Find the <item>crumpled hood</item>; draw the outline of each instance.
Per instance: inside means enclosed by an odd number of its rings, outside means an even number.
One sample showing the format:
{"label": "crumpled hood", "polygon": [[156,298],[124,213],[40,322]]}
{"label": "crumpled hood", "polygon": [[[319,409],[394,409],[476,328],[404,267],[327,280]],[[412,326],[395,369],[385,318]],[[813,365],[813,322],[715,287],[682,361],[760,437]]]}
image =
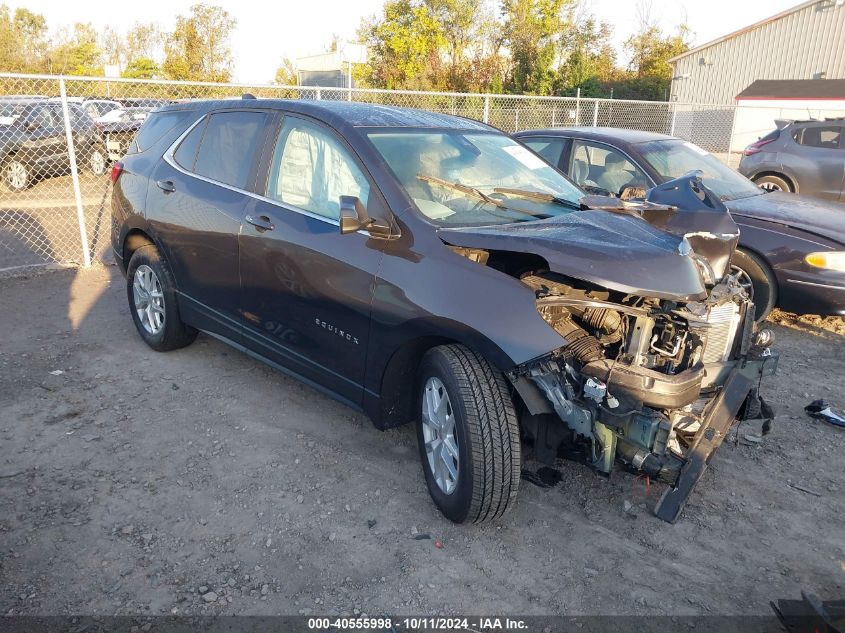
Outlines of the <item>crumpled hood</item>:
{"label": "crumpled hood", "polygon": [[738,217],[743,216],[794,227],[845,244],[845,205],[784,192],[773,192],[725,202],[731,213]]}
{"label": "crumpled hood", "polygon": [[568,213],[549,219],[510,224],[478,227],[440,228],[437,235],[445,242],[455,246],[534,254],[544,258],[553,272],[590,282],[606,288],[632,294],[679,301],[701,299],[707,295],[697,265],[690,255],[681,255],[683,238],[657,229],[641,218],[616,212],[589,209]]}

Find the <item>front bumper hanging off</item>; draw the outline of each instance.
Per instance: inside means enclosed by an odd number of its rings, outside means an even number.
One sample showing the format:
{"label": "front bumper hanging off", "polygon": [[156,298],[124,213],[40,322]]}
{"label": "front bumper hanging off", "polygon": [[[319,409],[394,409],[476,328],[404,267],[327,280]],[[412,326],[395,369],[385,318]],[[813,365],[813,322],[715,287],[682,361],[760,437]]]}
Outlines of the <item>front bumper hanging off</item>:
{"label": "front bumper hanging off", "polygon": [[[758,400],[755,388],[762,377],[773,375],[776,371],[778,362],[778,354],[771,353],[754,359],[749,359],[736,365],[730,372],[719,393],[714,399],[704,417],[704,422],[698,430],[686,455],[686,463],[682,466],[677,480],[674,486],[666,491],[655,508],[655,513],[658,518],[671,523],[675,522],[683,509],[690,494],[704,473],[713,455],[727,435],[742,406],[750,396]],[[770,412],[760,398],[756,411],[759,419],[765,425],[770,423]]]}

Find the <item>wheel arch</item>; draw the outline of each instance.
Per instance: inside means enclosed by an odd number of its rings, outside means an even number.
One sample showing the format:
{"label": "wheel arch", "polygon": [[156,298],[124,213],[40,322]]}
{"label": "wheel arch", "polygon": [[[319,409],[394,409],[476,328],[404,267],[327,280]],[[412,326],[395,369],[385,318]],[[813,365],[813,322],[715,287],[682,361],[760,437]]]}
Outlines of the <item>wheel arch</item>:
{"label": "wheel arch", "polygon": [[797,180],[788,174],[782,171],[767,169],[754,174],[751,180],[756,183],[757,180],[766,176],[771,176],[783,179],[790,187],[792,193],[799,193],[799,189]]}
{"label": "wheel arch", "polygon": [[[416,387],[419,366],[423,357],[430,349],[443,345],[455,344],[464,346],[478,354],[488,362],[495,369],[504,373],[513,368],[516,364],[493,342],[477,332],[469,331],[463,337],[432,330],[406,340],[395,348],[377,375],[379,391],[378,396],[365,403],[365,409],[372,419],[376,427],[382,430],[399,426],[412,422],[416,419]],[[515,401],[521,399],[514,389],[511,394]]]}
{"label": "wheel arch", "polygon": [[766,259],[764,255],[754,248],[744,244],[740,244],[736,250],[753,256],[757,263],[769,273],[774,283],[769,285],[771,286],[774,294],[774,305],[776,308],[779,304],[780,290],[778,284],[778,278],[776,272]]}
{"label": "wheel arch", "polygon": [[123,240],[121,252],[124,264],[128,268],[129,261],[136,250],[147,245],[158,246],[149,234],[140,228],[132,228],[126,234]]}

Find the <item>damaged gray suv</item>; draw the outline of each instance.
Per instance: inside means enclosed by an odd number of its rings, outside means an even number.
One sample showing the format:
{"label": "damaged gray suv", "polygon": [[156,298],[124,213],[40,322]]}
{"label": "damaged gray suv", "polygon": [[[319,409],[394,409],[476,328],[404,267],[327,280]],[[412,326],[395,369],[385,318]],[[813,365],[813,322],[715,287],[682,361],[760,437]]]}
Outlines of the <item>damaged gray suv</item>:
{"label": "damaged gray suv", "polygon": [[351,102],[246,100],[194,102],[164,107],[150,114],[125,158],[113,167],[112,242],[116,260],[126,276],[130,312],[140,337],[154,350],[165,351],[188,345],[200,329],[368,414],[380,430],[406,423],[416,424],[425,480],[435,504],[453,522],[499,518],[516,499],[524,454],[552,463],[561,455],[574,456],[605,476],[618,464],[669,485],[655,512],[673,522],[735,419],[758,419],[765,428],[773,416],[756,391],[761,378],[776,369],[769,331],[755,329],[753,305],[729,268],[739,231],[724,207],[694,174],[653,188],[643,200],[627,201],[589,196],[520,143],[483,123],[437,114]]}

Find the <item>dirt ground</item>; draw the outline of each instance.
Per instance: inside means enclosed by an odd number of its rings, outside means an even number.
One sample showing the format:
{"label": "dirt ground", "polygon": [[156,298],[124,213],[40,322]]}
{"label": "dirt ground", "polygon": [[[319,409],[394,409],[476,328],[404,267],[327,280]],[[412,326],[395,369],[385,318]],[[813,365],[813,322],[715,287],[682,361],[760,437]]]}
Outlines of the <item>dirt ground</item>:
{"label": "dirt ground", "polygon": [[841,320],[775,314],[781,372],[763,390],[778,412],[773,432],[760,443],[745,439],[760,432],[746,425],[722,447],[676,525],[663,524],[647,510],[662,490],[622,473],[605,482],[579,464],[561,462],[562,483],[545,490],[523,480],[516,508],[497,524],[459,527],[443,519],[427,497],[412,427],[380,433],[364,417],[204,335],[185,350],[161,355],[147,349],[134,330],[125,300],[124,281],[114,267],[66,270],[0,280],[0,602],[2,614],[482,614],[769,614],[769,600],[798,597],[803,589],[826,599],[845,598],[845,431],[805,415],[802,407],[820,396],[845,407],[845,326]]}

